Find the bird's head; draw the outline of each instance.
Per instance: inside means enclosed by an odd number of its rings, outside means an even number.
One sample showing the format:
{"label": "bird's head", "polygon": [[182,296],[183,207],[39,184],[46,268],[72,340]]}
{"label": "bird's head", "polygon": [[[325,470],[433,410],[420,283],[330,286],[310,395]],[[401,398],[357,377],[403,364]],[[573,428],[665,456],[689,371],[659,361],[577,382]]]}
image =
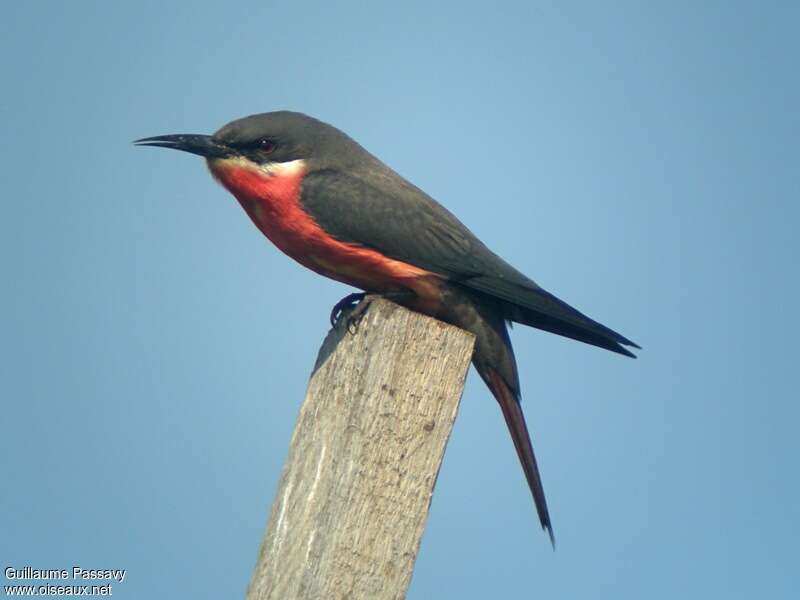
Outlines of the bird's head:
{"label": "bird's head", "polygon": [[133,143],[138,145],[170,148],[202,156],[206,159],[212,174],[226,186],[231,187],[225,182],[234,173],[248,173],[250,177],[269,178],[302,174],[312,170],[344,165],[368,154],[356,142],[334,127],[301,113],[286,111],[278,111],[249,116],[230,122],[211,135],[191,134],[171,134],[140,139]]}

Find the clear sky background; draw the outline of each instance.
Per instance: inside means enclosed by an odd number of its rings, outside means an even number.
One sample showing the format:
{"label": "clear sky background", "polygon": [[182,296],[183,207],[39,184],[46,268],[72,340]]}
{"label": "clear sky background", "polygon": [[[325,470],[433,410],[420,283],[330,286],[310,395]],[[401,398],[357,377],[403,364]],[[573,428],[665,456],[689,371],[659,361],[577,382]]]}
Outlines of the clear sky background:
{"label": "clear sky background", "polygon": [[799,120],[800,8],[793,2],[246,3],[18,2],[7,5],[0,24],[2,212],[0,223],[0,396],[0,560],[4,566],[126,568],[129,577],[113,591],[118,598],[243,598],[304,390],[333,302],[352,290],[303,270],[269,244],[195,156],[130,145],[138,137],[179,132],[209,133],[234,117],[283,108],[303,111],[338,126],[460,216],[491,248],[552,292],[645,347],[636,361],[521,326],[513,331],[524,397],[559,543],[555,554],[542,532],[500,412],[478,377],[472,372],[440,475],[409,598],[789,599],[797,597],[800,526],[797,367]]}

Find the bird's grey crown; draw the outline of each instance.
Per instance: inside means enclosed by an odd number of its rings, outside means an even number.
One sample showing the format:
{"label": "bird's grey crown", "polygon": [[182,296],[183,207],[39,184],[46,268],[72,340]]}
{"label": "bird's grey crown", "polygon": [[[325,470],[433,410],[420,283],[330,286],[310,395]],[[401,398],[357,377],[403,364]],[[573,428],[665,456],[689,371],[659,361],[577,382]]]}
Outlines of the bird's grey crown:
{"label": "bird's grey crown", "polygon": [[275,151],[269,155],[269,160],[281,162],[291,160],[302,159],[314,162],[317,167],[325,167],[359,158],[372,157],[360,145],[335,127],[302,113],[290,111],[276,111],[247,116],[233,121],[225,125],[212,135],[214,140],[241,152],[254,160],[262,162],[268,157],[258,151],[258,143],[265,138],[275,143]]}

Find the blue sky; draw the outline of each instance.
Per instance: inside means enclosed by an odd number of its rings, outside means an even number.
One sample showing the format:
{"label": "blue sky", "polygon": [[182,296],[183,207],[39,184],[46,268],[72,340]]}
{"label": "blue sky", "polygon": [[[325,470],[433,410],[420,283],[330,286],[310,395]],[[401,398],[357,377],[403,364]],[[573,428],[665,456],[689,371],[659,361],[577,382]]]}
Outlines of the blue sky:
{"label": "blue sky", "polygon": [[786,2],[454,3],[29,3],[10,5],[2,22],[2,162],[0,391],[3,413],[0,559],[4,566],[126,568],[129,577],[113,591],[118,598],[243,597],[298,409],[332,303],[351,290],[304,270],[268,244],[195,156],[132,147],[133,138],[176,132],[208,133],[237,116],[283,108],[306,112],[338,126],[461,217],[489,246],[544,287],[645,347],[636,362],[521,326],[513,331],[523,391],[559,546],[555,554],[541,531],[501,415],[479,378],[471,373],[440,477],[408,598],[795,598],[799,509],[796,364],[799,169],[798,5]]}

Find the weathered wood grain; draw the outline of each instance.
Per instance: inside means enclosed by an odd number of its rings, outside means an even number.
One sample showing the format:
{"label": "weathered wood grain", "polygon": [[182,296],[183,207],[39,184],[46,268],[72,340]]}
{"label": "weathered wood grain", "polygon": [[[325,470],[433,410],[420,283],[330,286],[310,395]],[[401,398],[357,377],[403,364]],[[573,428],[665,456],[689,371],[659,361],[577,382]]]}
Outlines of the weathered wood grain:
{"label": "weathered wood grain", "polygon": [[341,325],[331,332],[322,348],[299,415],[257,563],[247,594],[247,600],[275,599],[374,600],[404,598],[408,586],[427,517],[433,489],[456,414],[472,352],[474,338],[466,332],[379,299],[371,305],[354,335],[347,334]]}

